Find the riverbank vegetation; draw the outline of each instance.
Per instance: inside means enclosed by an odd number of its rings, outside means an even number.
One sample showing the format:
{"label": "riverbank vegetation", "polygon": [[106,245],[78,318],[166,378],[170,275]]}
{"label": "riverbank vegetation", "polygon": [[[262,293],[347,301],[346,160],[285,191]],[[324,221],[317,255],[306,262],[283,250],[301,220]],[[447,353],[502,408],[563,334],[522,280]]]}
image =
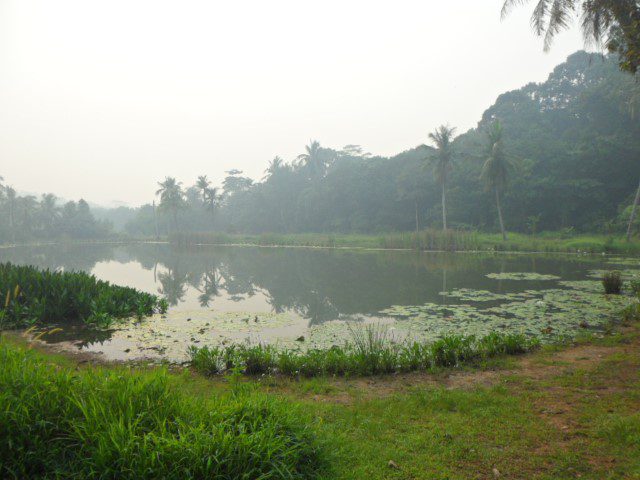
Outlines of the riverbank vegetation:
{"label": "riverbank vegetation", "polygon": [[166,311],[167,305],[166,300],[132,288],[112,285],[108,282],[98,280],[92,275],[80,271],[76,272],[53,271],[48,269],[42,270],[32,266],[19,266],[8,263],[0,264],[0,291],[3,297],[0,307],[0,328],[22,328],[34,325],[50,325],[62,322],[68,323],[83,322],[103,327],[108,325],[117,319],[148,316],[154,313]]}
{"label": "riverbank vegetation", "polygon": [[526,353],[539,347],[539,342],[523,335],[493,333],[481,338],[458,335],[447,336],[432,343],[408,342],[396,343],[391,340],[383,327],[370,326],[352,332],[352,341],[325,349],[296,350],[284,349],[269,345],[234,345],[214,347],[197,347],[193,345],[190,349],[191,365],[201,373],[209,375],[235,370],[240,370],[249,375],[274,374],[296,377],[377,375],[416,371],[431,371],[443,367],[459,367],[465,365],[473,365],[500,356]]}
{"label": "riverbank vegetation", "polygon": [[198,245],[246,245],[269,246],[290,246],[332,248],[407,249],[413,249],[429,251],[457,251],[583,253],[640,254],[640,240],[627,241],[622,235],[616,236],[585,234],[578,234],[574,232],[545,232],[535,235],[519,234],[511,233],[506,241],[498,234],[489,234],[472,231],[429,229],[418,232],[374,234],[270,234],[250,235],[206,232],[192,233],[177,233],[169,236],[169,243],[183,248]]}

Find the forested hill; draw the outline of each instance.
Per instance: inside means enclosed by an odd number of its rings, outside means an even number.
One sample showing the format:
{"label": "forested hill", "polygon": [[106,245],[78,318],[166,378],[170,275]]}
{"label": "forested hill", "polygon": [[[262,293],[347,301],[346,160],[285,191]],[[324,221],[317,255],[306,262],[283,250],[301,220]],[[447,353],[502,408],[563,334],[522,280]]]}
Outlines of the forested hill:
{"label": "forested hill", "polygon": [[[638,88],[633,76],[619,72],[616,59],[578,51],[552,72],[547,81],[502,94],[483,115],[477,127],[457,137],[454,142],[454,162],[448,185],[449,226],[496,230],[494,195],[486,192],[480,179],[481,168],[487,155],[487,128],[496,118],[502,122],[505,150],[515,165],[503,202],[506,229],[524,231],[569,228],[585,231],[622,230],[624,208],[630,204],[640,176],[640,115],[634,116],[634,100],[638,103]],[[356,145],[337,151],[312,143],[298,159],[288,162],[277,159],[270,164],[262,181],[254,182],[237,171],[231,172],[224,182],[224,195],[207,199],[205,187],[201,192],[197,186],[186,189],[183,203],[174,209],[168,200],[163,211],[176,214],[165,215],[161,229],[169,230],[176,221],[185,230],[207,230],[212,228],[234,232],[372,232],[415,229],[416,214],[419,226],[438,226],[441,221],[440,190],[434,178],[432,164],[433,148],[422,145],[390,158],[372,157],[363,153]],[[134,234],[150,234],[153,224],[151,208],[143,208],[127,227]]]}

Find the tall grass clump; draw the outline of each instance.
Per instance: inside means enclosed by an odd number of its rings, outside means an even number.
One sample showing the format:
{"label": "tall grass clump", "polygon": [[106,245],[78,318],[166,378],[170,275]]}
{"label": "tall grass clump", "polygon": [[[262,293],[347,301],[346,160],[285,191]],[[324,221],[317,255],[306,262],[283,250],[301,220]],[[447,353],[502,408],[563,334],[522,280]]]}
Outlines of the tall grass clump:
{"label": "tall grass clump", "polygon": [[604,274],[602,281],[604,289],[606,294],[620,294],[622,290],[623,284],[621,272],[617,271],[609,271]]}
{"label": "tall grass clump", "polygon": [[388,335],[386,330],[380,327],[370,326],[363,329],[353,331],[351,340],[342,345],[323,349],[296,350],[286,349],[281,350],[269,345],[237,346],[191,347],[189,351],[192,368],[206,375],[220,374],[232,369],[241,369],[247,374],[277,374],[295,377],[338,376],[364,376],[436,369],[442,367],[456,367],[475,364],[488,359],[506,355],[521,354],[537,348],[540,341],[518,334],[492,333],[483,337],[450,335],[432,342],[395,342]]}
{"label": "tall grass clump", "polygon": [[19,266],[8,263],[0,264],[0,291],[4,298],[0,302],[0,328],[17,328],[37,324],[48,324],[64,322],[84,322],[106,326],[115,319],[128,318],[134,316],[140,317],[166,311],[167,305],[165,300],[133,288],[112,285],[108,282],[98,280],[92,275],[82,272],[65,272],[39,269],[32,266]]}
{"label": "tall grass clump", "polygon": [[325,467],[324,450],[312,429],[293,411],[272,399],[254,395],[238,397],[227,396],[198,401],[172,386],[165,370],[140,373],[122,369],[93,369],[89,371],[74,371],[48,364],[32,350],[21,349],[0,340],[0,478],[165,479],[209,478],[236,479],[315,479]]}

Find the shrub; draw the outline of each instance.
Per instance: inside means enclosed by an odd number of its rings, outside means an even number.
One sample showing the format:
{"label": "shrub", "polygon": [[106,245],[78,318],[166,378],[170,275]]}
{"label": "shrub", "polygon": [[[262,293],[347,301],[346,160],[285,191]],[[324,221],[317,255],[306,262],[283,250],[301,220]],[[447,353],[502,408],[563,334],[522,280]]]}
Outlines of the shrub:
{"label": "shrub", "polygon": [[604,274],[602,281],[604,289],[606,294],[620,294],[622,289],[623,283],[621,272],[617,271],[609,271]]}
{"label": "shrub", "polygon": [[7,327],[19,328],[31,325],[35,323],[48,324],[60,322],[85,322],[101,326],[109,325],[114,319],[127,318],[134,316],[140,317],[166,311],[167,305],[166,301],[154,295],[139,291],[133,288],[112,285],[108,282],[98,280],[92,275],[82,272],[64,272],[38,269],[32,266],[18,266],[8,263],[0,264],[0,291],[4,296],[4,301],[0,305],[0,328]]}
{"label": "shrub", "polygon": [[44,363],[33,351],[22,350],[0,341],[0,478],[49,478],[154,479],[219,478],[301,479],[316,478],[324,468],[324,450],[315,435],[290,408],[264,397],[220,397],[200,402],[173,388],[165,371],[137,373],[125,369],[73,371]]}

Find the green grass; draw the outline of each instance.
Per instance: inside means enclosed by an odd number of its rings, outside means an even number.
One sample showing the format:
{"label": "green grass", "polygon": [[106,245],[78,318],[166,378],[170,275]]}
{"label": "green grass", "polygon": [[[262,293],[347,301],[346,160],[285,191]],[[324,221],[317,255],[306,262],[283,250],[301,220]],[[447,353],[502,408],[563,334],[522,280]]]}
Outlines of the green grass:
{"label": "green grass", "polygon": [[274,374],[296,377],[339,376],[364,376],[416,371],[431,371],[443,367],[458,367],[464,365],[473,365],[500,356],[524,353],[536,349],[539,345],[538,341],[518,334],[505,334],[493,333],[481,338],[451,335],[430,343],[409,342],[395,343],[388,340],[383,329],[371,326],[365,329],[354,331],[352,340],[342,345],[325,349],[295,350],[282,350],[270,345],[234,345],[206,347],[191,346],[189,352],[193,368],[203,374],[211,375],[239,369],[249,375]]}
{"label": "green grass", "polygon": [[31,266],[19,266],[6,263],[0,265],[0,329],[26,327],[34,324],[49,325],[64,322],[85,322],[102,326],[108,325],[115,319],[129,318],[135,316],[140,317],[166,311],[167,306],[166,301],[154,295],[142,292],[132,288],[112,285],[108,282],[98,280],[93,276],[84,272],[67,272],[44,270]]}
{"label": "green grass", "polygon": [[635,239],[628,243],[623,236],[618,237],[590,234],[571,234],[556,232],[544,232],[535,236],[515,233],[510,233],[505,242],[499,234],[490,234],[471,231],[450,230],[445,233],[437,229],[422,230],[417,236],[415,232],[404,232],[373,234],[268,234],[254,235],[215,233],[190,233],[171,235],[169,241],[174,244],[184,246],[204,244],[217,245],[303,246],[307,247],[342,248],[405,249],[463,251],[493,251],[550,252],[573,253],[578,252],[595,253],[640,254],[640,241]]}
{"label": "green grass", "polygon": [[225,479],[304,479],[317,477],[326,467],[326,453],[309,424],[296,410],[273,399],[258,395],[246,396],[232,395],[193,399],[172,385],[169,374],[163,370],[137,372],[122,368],[81,370],[77,371],[51,364],[38,354],[0,340],[0,479],[41,478],[170,479],[220,478]]}

